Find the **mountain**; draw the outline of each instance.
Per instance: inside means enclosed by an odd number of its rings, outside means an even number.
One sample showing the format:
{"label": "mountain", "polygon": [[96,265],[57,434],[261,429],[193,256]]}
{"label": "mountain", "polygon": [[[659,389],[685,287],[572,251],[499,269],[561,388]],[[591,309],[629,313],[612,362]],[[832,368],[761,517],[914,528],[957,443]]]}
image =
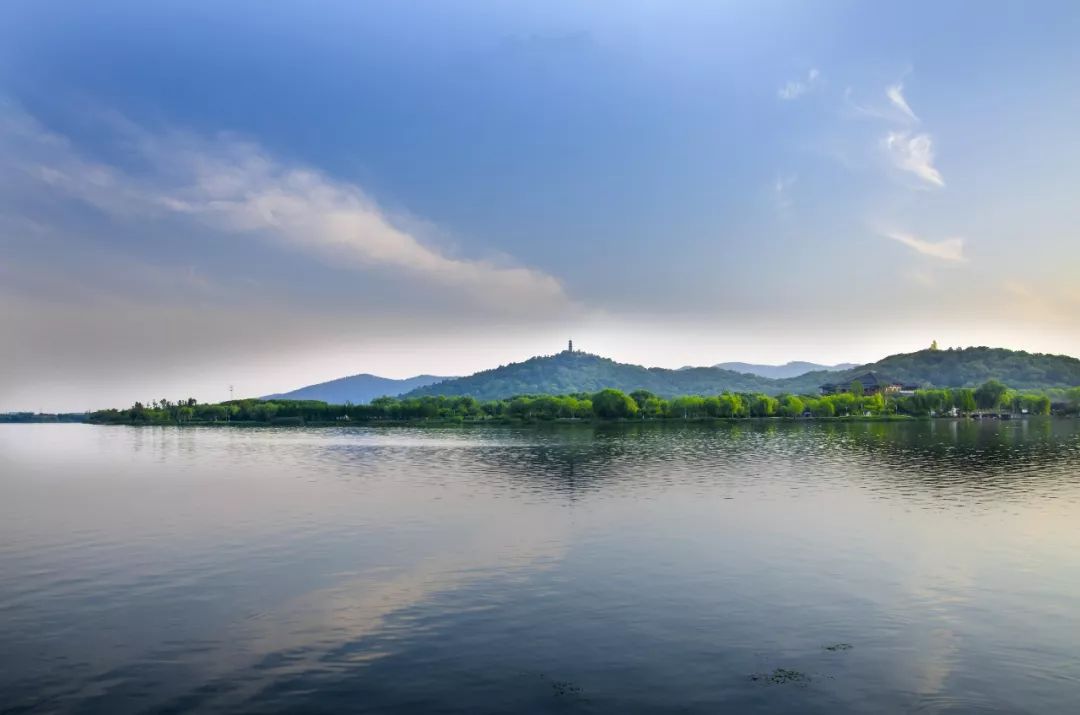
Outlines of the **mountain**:
{"label": "mountain", "polygon": [[412,390],[453,378],[428,375],[423,375],[402,379],[392,379],[369,374],[358,374],[300,388],[289,392],[269,395],[261,399],[321,400],[333,404],[342,404],[349,402],[356,404],[368,403],[373,399],[384,396],[397,396]]}
{"label": "mountain", "polygon": [[[869,371],[900,383],[940,387],[973,387],[994,378],[1017,390],[1080,386],[1080,360],[1067,356],[1029,353],[998,348],[974,347],[961,349],[929,350],[893,355],[871,364],[827,366],[795,362],[780,366],[763,366],[744,363],[724,363],[718,366],[676,369],[652,368],[623,363],[587,353],[564,351],[555,355],[542,356],[457,378],[423,375],[397,381],[364,373],[263,398],[312,399],[335,403],[366,403],[379,396],[470,395],[479,399],[498,399],[524,394],[566,394],[614,388],[629,392],[642,388],[664,397],[692,394],[717,394],[725,391],[744,392],[815,394],[823,383],[850,381]],[[787,369],[800,374],[771,377],[753,373],[753,368]],[[803,367],[818,368],[805,373]]]}
{"label": "mountain", "polygon": [[782,365],[769,365],[738,362],[728,362],[716,364],[713,367],[775,379],[793,378],[810,372],[825,371],[843,371],[858,367],[853,363],[845,363],[834,365],[825,365],[802,361],[791,361]]}
{"label": "mountain", "polygon": [[840,373],[828,373],[829,381],[841,382],[852,379],[867,371],[872,371],[898,382],[937,387],[974,387],[990,379],[996,379],[1015,389],[1038,389],[1080,386],[1080,360],[1069,356],[1045,354],[986,347],[971,347],[959,349],[928,349],[912,353],[892,355],[874,363]]}
{"label": "mountain", "polygon": [[718,367],[683,368],[675,370],[619,363],[607,358],[580,352],[567,352],[539,357],[414,389],[405,396],[442,395],[453,396],[470,395],[479,399],[498,399],[523,394],[565,394],[615,388],[628,392],[645,389],[665,397],[692,394],[717,394],[725,391],[744,392],[815,394],[823,383],[848,381],[870,370],[890,380],[923,386],[951,387],[976,386],[989,379],[997,379],[1016,389],[1080,386],[1080,360],[1068,356],[1039,354],[996,348],[974,347],[965,349],[928,350],[890,356],[876,362],[839,371],[828,368],[776,379]]}
{"label": "mountain", "polygon": [[813,373],[789,380],[776,380],[714,367],[704,367],[675,370],[627,364],[587,353],[565,351],[555,355],[538,357],[413,390],[406,396],[439,395],[470,395],[479,399],[497,399],[522,394],[594,392],[609,387],[629,391],[645,389],[665,397],[689,394],[714,394],[725,391],[780,393],[786,391],[815,392],[831,373]]}

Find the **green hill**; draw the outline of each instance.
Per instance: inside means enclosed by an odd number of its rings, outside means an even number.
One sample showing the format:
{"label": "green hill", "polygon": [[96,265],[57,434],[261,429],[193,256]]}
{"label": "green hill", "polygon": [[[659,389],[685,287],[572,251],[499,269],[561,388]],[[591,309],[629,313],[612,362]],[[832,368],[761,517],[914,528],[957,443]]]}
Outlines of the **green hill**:
{"label": "green hill", "polygon": [[974,387],[990,379],[996,379],[1015,389],[1037,389],[1080,386],[1080,360],[1064,355],[1053,355],[984,347],[971,347],[962,349],[924,350],[912,353],[892,355],[870,365],[862,366],[840,373],[829,373],[829,381],[838,382],[851,379],[869,370],[900,382],[935,387]]}
{"label": "green hill", "polygon": [[1016,390],[1080,386],[1080,360],[1068,356],[1039,354],[983,347],[961,349],[929,350],[890,356],[879,361],[840,372],[821,370],[785,379],[773,379],[716,367],[685,368],[676,370],[627,364],[587,353],[565,351],[556,355],[535,357],[528,360],[425,386],[406,393],[406,397],[430,395],[462,396],[468,395],[481,399],[499,399],[525,394],[568,394],[614,388],[629,392],[642,388],[663,397],[741,392],[816,394],[821,383],[848,381],[870,370],[894,381],[923,386],[950,387],[976,386],[989,379],[998,379]]}
{"label": "green hill", "polygon": [[406,396],[439,395],[455,396],[468,395],[481,399],[497,399],[524,394],[565,394],[597,391],[608,387],[628,391],[644,389],[665,397],[693,394],[715,394],[726,391],[779,393],[787,391],[816,392],[818,386],[834,373],[824,371],[784,380],[776,380],[714,367],[687,368],[676,370],[627,364],[587,353],[565,351],[555,355],[538,357],[413,390]]}

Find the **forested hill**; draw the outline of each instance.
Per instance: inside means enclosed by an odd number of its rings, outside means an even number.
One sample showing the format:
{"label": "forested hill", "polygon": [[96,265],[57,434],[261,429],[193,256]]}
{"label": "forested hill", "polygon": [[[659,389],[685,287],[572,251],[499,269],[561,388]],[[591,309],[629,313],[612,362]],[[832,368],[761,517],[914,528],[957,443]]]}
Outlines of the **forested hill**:
{"label": "forested hill", "polygon": [[1080,360],[1069,356],[1032,353],[998,348],[972,347],[960,349],[928,349],[912,353],[892,355],[877,362],[840,373],[829,373],[830,381],[839,382],[852,379],[868,371],[874,371],[892,380],[924,386],[943,387],[974,387],[990,379],[996,379],[1015,389],[1033,389],[1080,386]]}
{"label": "forested hill", "polygon": [[885,378],[922,387],[974,387],[990,379],[996,379],[1015,389],[1032,389],[1080,386],[1080,360],[1068,356],[1037,354],[994,348],[977,347],[964,349],[930,350],[890,356],[880,361],[841,372],[815,371],[791,378],[775,379],[713,367],[687,368],[675,370],[626,364],[586,353],[566,352],[532,359],[421,387],[410,392],[406,396],[440,395],[455,396],[469,395],[481,399],[500,399],[523,394],[568,394],[614,388],[627,392],[644,389],[664,397],[742,392],[816,394],[821,383],[848,381],[872,370]]}
{"label": "forested hill", "polygon": [[693,394],[717,394],[724,391],[777,393],[784,392],[817,392],[818,386],[834,373],[825,372],[811,373],[792,379],[778,380],[712,367],[678,369],[650,368],[618,362],[588,353],[565,351],[556,355],[539,357],[412,390],[407,396],[440,395],[454,396],[469,395],[479,399],[499,399],[522,394],[565,394],[597,391],[608,387],[628,391],[644,389],[665,397]]}

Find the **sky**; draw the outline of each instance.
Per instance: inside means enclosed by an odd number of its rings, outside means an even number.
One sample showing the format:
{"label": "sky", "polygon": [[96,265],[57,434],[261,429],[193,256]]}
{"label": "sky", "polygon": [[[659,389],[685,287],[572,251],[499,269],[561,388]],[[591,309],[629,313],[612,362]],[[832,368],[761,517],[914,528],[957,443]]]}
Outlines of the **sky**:
{"label": "sky", "polygon": [[464,374],[575,346],[622,361],[668,368],[722,362],[865,362],[926,347],[981,345],[1080,355],[1080,137],[1080,4],[1062,3],[662,2],[184,2],[8,0],[0,7],[0,411],[89,409],[190,396],[207,401],[266,394],[364,371],[390,377]]}

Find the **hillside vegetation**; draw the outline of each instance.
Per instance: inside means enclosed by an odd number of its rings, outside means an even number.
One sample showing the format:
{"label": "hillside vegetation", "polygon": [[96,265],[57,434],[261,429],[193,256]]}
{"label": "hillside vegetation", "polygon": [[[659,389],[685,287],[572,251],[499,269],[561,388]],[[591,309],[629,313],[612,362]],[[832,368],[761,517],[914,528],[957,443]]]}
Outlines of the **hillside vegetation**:
{"label": "hillside vegetation", "polygon": [[676,370],[619,363],[610,359],[582,352],[563,352],[552,356],[543,356],[427,386],[411,391],[408,396],[440,395],[453,396],[469,395],[478,399],[499,399],[522,394],[566,394],[596,391],[609,388],[630,392],[641,389],[666,397],[690,394],[711,394],[725,391],[770,393],[815,391],[831,372],[812,373],[788,380],[776,380],[714,367],[687,368]]}
{"label": "hillside vegetation", "polygon": [[1040,389],[1080,385],[1080,360],[1069,356],[1032,353],[999,348],[972,347],[960,349],[928,350],[889,356],[875,363],[832,375],[834,381],[853,378],[870,369],[896,381],[924,386],[945,387],[974,387],[988,380],[998,380],[1016,389]]}
{"label": "hillside vegetation", "polygon": [[816,371],[790,378],[774,379],[713,367],[689,368],[675,370],[632,365],[581,352],[566,352],[532,359],[421,387],[405,394],[410,397],[431,395],[470,396],[483,400],[498,399],[527,394],[574,394],[612,388],[628,392],[646,390],[663,397],[718,394],[725,392],[780,394],[816,394],[821,383],[850,380],[871,370],[888,379],[924,387],[974,387],[994,378],[1017,389],[1061,388],[1080,384],[1080,360],[1068,356],[1039,354],[983,347],[961,349],[928,350],[890,356],[879,361],[840,372]]}

